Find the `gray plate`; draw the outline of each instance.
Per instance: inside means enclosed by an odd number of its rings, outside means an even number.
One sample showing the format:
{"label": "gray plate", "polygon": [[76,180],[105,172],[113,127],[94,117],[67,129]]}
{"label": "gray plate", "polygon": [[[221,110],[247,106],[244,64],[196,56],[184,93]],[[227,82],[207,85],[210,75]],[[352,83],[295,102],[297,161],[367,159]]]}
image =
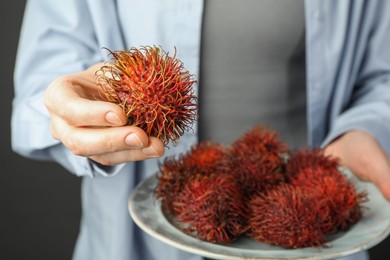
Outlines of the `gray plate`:
{"label": "gray plate", "polygon": [[[185,251],[211,258],[218,259],[274,259],[303,259],[307,260],[330,259],[349,255],[365,249],[369,249],[384,240],[390,232],[390,203],[387,202],[373,184],[360,181],[352,177],[359,191],[364,190],[368,193],[369,201],[363,205],[368,207],[362,219],[347,232],[338,233],[329,238],[328,247],[295,249],[288,249],[263,243],[259,243],[248,237],[242,236],[232,243],[225,245],[214,244],[199,240],[184,233],[177,229],[164,215],[161,209],[160,201],[155,199],[154,190],[157,184],[157,180],[156,176],[151,176],[136,187],[129,199],[128,205],[130,214],[136,224],[148,234],[170,245]],[[349,171],[343,170],[348,175],[352,175]]]}

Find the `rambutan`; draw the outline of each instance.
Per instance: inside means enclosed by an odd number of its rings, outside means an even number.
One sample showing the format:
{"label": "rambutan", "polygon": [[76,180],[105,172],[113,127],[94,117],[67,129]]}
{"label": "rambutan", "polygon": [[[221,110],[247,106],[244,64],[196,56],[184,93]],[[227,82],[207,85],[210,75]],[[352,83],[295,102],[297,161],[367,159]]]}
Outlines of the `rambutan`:
{"label": "rambutan", "polygon": [[248,204],[250,216],[248,222],[249,228],[248,235],[257,241],[290,248],[314,247],[323,245],[327,242],[320,225],[322,217],[321,214],[328,214],[322,210],[327,209],[323,205],[324,201],[319,198],[314,190],[310,190],[303,187],[297,187],[286,184],[281,184],[272,189],[254,194]]}
{"label": "rambutan", "polygon": [[157,175],[158,183],[155,189],[156,198],[160,199],[162,204],[163,211],[167,214],[174,214],[172,203],[173,199],[180,193],[188,179],[190,172],[186,169],[189,168],[174,157],[166,157],[163,162],[159,162],[159,171]]}
{"label": "rambutan", "polygon": [[333,219],[333,228],[330,226],[328,232],[343,231],[348,230],[351,226],[359,221],[363,216],[364,207],[363,203],[368,201],[367,193],[363,191],[358,192],[355,185],[345,176],[340,173],[340,176],[333,175],[325,177],[322,182],[318,182],[317,189],[329,198],[329,205],[332,221]]}
{"label": "rambutan", "polygon": [[285,143],[278,139],[277,133],[263,126],[258,126],[240,137],[230,147],[209,141],[203,141],[193,146],[188,152],[175,157],[169,157],[159,164],[159,184],[156,188],[156,196],[162,200],[163,210],[174,222],[180,230],[205,241],[221,244],[228,243],[245,233],[257,241],[291,248],[314,247],[326,245],[328,234],[348,229],[362,218],[364,209],[362,204],[368,200],[366,192],[358,192],[354,184],[340,169],[336,158],[325,156],[324,151],[318,148],[311,149],[307,148],[289,151]]}
{"label": "rambutan", "polygon": [[176,157],[167,157],[164,161],[159,163],[159,172],[157,176],[158,178],[159,184],[156,188],[156,194],[157,198],[161,199],[164,210],[171,214],[175,214],[172,204],[173,199],[180,193],[188,179],[197,175],[203,175],[207,176],[213,174],[220,174],[228,172],[230,169],[230,161],[226,146],[210,141],[204,141],[194,145],[189,151]]}
{"label": "rambutan", "polygon": [[346,230],[359,221],[363,215],[363,203],[367,201],[367,194],[364,192],[358,192],[355,186],[349,178],[344,174],[340,170],[337,159],[324,155],[323,150],[318,148],[314,149],[303,149],[295,152],[286,164],[286,173],[288,177],[288,182],[295,186],[305,187],[317,190],[320,197],[327,199],[327,206],[329,209],[329,214],[328,218],[322,220],[322,229],[324,233],[333,233],[340,230]]}
{"label": "rambutan", "polygon": [[285,166],[286,175],[291,179],[296,179],[295,177],[304,169],[311,169],[316,171],[316,173],[322,175],[316,178],[321,178],[323,174],[332,174],[332,172],[336,172],[337,175],[339,171],[338,169],[339,163],[338,159],[324,154],[324,150],[320,148],[303,148],[289,152],[288,159]]}
{"label": "rambutan", "polygon": [[188,166],[188,170],[193,172],[195,174],[209,175],[212,173],[223,173],[231,171],[231,159],[229,151],[227,147],[222,144],[217,143],[210,140],[205,140],[194,145],[189,152],[180,157],[180,161],[184,164]]}
{"label": "rambutan", "polygon": [[307,187],[317,190],[321,197],[327,198],[330,215],[327,220],[323,219],[328,223],[323,225],[323,232],[328,233],[333,233],[341,230],[343,231],[348,230],[351,226],[359,221],[363,216],[363,203],[368,201],[367,193],[363,191],[358,192],[352,181],[339,171],[330,171],[328,172],[320,171],[319,168],[313,169],[306,168],[306,169],[301,170],[296,179],[291,182],[296,184],[295,185]]}
{"label": "rambutan", "polygon": [[245,133],[231,145],[231,151],[233,167],[232,173],[243,188],[247,195],[249,196],[255,192],[267,189],[285,181],[285,176],[282,168],[284,161],[283,156],[288,150],[287,144],[280,140],[276,132],[265,126],[256,126],[255,128]]}
{"label": "rambutan", "polygon": [[223,174],[213,174],[208,176],[203,176],[199,175],[195,176],[188,181],[183,190],[174,200],[173,204],[175,213],[177,213],[175,217],[181,230],[202,240],[214,243],[224,244],[232,241],[245,232],[247,227],[246,222],[247,213],[240,187],[231,175]]}
{"label": "rambutan", "polygon": [[288,149],[287,144],[280,139],[277,132],[273,130],[265,125],[257,125],[252,129],[246,132],[236,140],[232,144],[234,155],[240,156],[241,154],[259,156],[267,156],[270,161],[276,160],[279,161],[281,155],[287,153]]}
{"label": "rambutan", "polygon": [[142,128],[149,136],[153,136],[162,140],[166,146],[171,139],[175,145],[182,135],[191,128],[197,117],[197,98],[194,93],[192,86],[196,81],[193,76],[185,69],[183,64],[176,56],[176,48],[174,55],[171,56],[161,48],[154,46],[144,46],[140,48],[132,48],[128,50],[114,51],[108,50],[112,57],[112,61],[107,63],[96,72],[97,78],[103,90],[105,99],[121,106],[128,118],[128,125],[133,125]]}

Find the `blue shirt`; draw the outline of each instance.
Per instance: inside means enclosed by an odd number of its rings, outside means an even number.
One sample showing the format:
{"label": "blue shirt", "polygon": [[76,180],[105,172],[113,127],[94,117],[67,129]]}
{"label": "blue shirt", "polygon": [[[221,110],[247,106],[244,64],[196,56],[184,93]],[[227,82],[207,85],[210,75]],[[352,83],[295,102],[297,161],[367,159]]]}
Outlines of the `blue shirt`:
{"label": "blue shirt", "polygon": [[[120,0],[115,1],[101,0],[29,0],[27,4],[15,69],[15,95],[12,118],[12,144],[14,151],[29,158],[40,160],[55,160],[75,175],[84,176],[82,186],[82,217],[80,234],[73,259],[115,260],[136,259],[200,259],[200,257],[182,252],[155,240],[138,229],[132,221],[127,210],[128,197],[136,184],[157,171],[157,159],[119,165],[115,167],[100,168],[84,157],[75,156],[50,135],[50,119],[43,103],[43,93],[50,82],[57,77],[83,70],[93,64],[107,59],[107,53],[102,47],[117,50],[135,46],[156,44],[171,52],[176,45],[179,57],[191,73],[198,75],[203,0],[150,0],[142,1]],[[322,147],[341,134],[352,129],[359,129],[370,132],[382,145],[386,151],[390,152],[390,112],[390,49],[390,1],[369,0],[331,1],[312,0],[305,2],[307,72],[308,144]],[[196,124],[193,132],[187,133],[177,147],[167,150],[166,156],[188,150],[197,140]]]}

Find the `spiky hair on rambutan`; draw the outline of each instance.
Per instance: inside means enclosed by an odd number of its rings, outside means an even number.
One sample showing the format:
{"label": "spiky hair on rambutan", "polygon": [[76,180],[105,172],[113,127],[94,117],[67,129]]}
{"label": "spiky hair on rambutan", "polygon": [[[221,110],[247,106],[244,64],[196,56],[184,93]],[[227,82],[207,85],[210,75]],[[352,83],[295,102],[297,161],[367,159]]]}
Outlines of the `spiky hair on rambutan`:
{"label": "spiky hair on rambutan", "polygon": [[190,173],[187,169],[188,167],[175,157],[171,156],[172,157],[166,157],[163,161],[158,163],[159,171],[156,177],[158,181],[158,185],[156,186],[155,191],[156,198],[160,200],[164,213],[171,215],[174,215],[175,213],[172,206],[172,202],[175,197],[180,193],[188,179]]}
{"label": "spiky hair on rambutan", "polygon": [[220,244],[227,244],[246,232],[247,228],[247,215],[244,198],[241,192],[241,187],[238,185],[233,176],[226,174],[213,174],[208,176],[197,175],[193,177],[188,181],[180,194],[174,198],[173,205],[176,214],[174,218],[177,221],[179,229],[188,234],[208,242]]}
{"label": "spiky hair on rambutan", "polygon": [[303,187],[286,184],[282,184],[263,192],[258,192],[253,195],[248,203],[249,213],[250,216],[248,222],[249,229],[247,234],[257,241],[289,248],[315,247],[322,246],[327,242],[325,235],[322,231],[321,225],[328,215],[326,204],[326,200],[317,195],[314,189],[310,190]]}
{"label": "spiky hair on rambutan", "polygon": [[336,158],[326,156],[322,148],[305,148],[289,151],[287,145],[279,139],[276,132],[264,126],[258,126],[244,134],[231,145],[227,146],[207,140],[196,144],[187,152],[175,157],[169,157],[159,164],[158,183],[155,195],[162,200],[162,208],[168,219],[173,220],[174,225],[184,232],[205,241],[225,245],[244,233],[258,241],[290,248],[327,246],[327,235],[339,231],[345,231],[362,218],[364,208],[362,204],[368,200],[366,192],[358,192],[358,188],[348,176],[343,174]]}
{"label": "spiky hair on rambutan", "polygon": [[281,154],[284,154],[288,152],[288,147],[286,143],[281,140],[277,132],[266,125],[260,125],[260,124],[245,132],[238,138],[232,144],[234,155],[240,156],[242,154],[248,155],[255,154],[259,154],[268,156],[270,160],[279,160]]}
{"label": "spiky hair on rambutan", "polygon": [[367,193],[364,191],[359,191],[352,181],[345,175],[338,170],[333,170],[327,171],[320,168],[304,168],[292,179],[288,182],[297,187],[306,187],[312,189],[316,189],[322,198],[327,198],[328,200],[329,216],[327,220],[327,224],[322,225],[323,231],[326,233],[333,233],[339,231],[346,231],[354,224],[358,222],[363,217],[364,203],[368,201]]}
{"label": "spiky hair on rambutan", "polygon": [[[329,208],[330,216],[328,224],[327,228],[324,232],[331,233],[339,231],[345,231],[351,228],[352,225],[357,223],[363,216],[364,210],[367,208],[363,205],[368,201],[368,195],[366,191],[359,191],[352,181],[340,172],[337,176],[336,172],[327,176],[326,175],[319,181],[313,181],[314,184],[311,184],[311,186],[321,192],[323,197],[329,198]],[[306,186],[309,187],[310,183],[306,181]]]}
{"label": "spiky hair on rambutan", "polygon": [[[319,148],[311,148],[307,147],[289,151],[288,160],[285,166],[286,173],[288,177],[294,179],[295,176],[299,174],[302,170],[307,169],[318,170],[317,173],[320,174],[324,173],[329,174],[333,172],[339,173],[338,167],[339,165],[339,159],[325,154],[323,149]],[[318,176],[319,178],[323,176]]]}
{"label": "spiky hair on rambutan", "polygon": [[285,181],[285,175],[283,169],[284,160],[283,155],[288,152],[288,145],[280,139],[276,131],[264,125],[258,125],[245,133],[232,143],[231,148],[231,155],[233,163],[232,173],[236,178],[248,196],[257,191],[267,189]]}
{"label": "spiky hair on rambutan", "polygon": [[231,171],[231,155],[229,149],[225,145],[215,142],[211,140],[205,140],[194,145],[189,152],[183,155],[180,160],[184,164],[188,166],[188,170],[194,174],[209,175],[216,172],[221,173],[225,173]]}
{"label": "spiky hair on rambutan", "polygon": [[104,92],[103,98],[122,107],[128,119],[127,124],[137,126],[144,130],[148,136],[153,136],[161,139],[166,147],[171,140],[175,145],[184,133],[189,130],[197,119],[197,98],[194,93],[193,85],[196,81],[195,76],[191,74],[184,68],[184,64],[176,57],[176,48],[172,57],[160,47],[154,46],[143,46],[139,48],[132,48],[124,50],[114,51],[107,49],[112,58],[111,62],[106,62],[96,73],[97,79]]}
{"label": "spiky hair on rambutan", "polygon": [[338,159],[324,154],[324,150],[319,148],[307,148],[300,149],[292,153],[290,159],[286,163],[286,174],[288,178],[288,183],[294,186],[301,187],[306,187],[312,189],[316,189],[322,198],[327,198],[327,204],[329,215],[327,221],[323,223],[322,227],[323,233],[333,233],[341,230],[343,231],[348,230],[351,226],[359,221],[363,217],[364,203],[368,201],[367,193],[364,191],[359,191],[353,181],[344,174],[338,164]]}
{"label": "spiky hair on rambutan", "polygon": [[190,150],[175,157],[174,156],[168,157],[158,164],[159,170],[157,176],[159,184],[156,188],[156,197],[161,199],[163,208],[166,213],[175,214],[172,205],[173,198],[175,198],[183,188],[188,179],[197,175],[208,176],[212,174],[221,174],[226,173],[231,169],[229,166],[231,162],[227,148],[223,145],[209,140],[200,142],[194,145]]}

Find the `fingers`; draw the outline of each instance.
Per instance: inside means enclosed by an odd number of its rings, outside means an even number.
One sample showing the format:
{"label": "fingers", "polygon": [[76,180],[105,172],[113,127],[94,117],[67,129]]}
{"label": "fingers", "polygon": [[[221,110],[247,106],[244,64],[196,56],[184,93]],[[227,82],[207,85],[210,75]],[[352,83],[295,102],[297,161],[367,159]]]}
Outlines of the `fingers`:
{"label": "fingers", "polygon": [[[150,139],[142,129],[132,126],[95,128],[85,127],[76,127],[69,125],[60,118],[53,116],[52,119],[52,133],[53,137],[61,141],[70,151],[76,155],[87,157],[129,150],[141,150],[147,147],[153,148],[157,151],[153,153],[144,154],[145,156],[156,157],[160,155],[164,149],[164,147],[161,141],[157,139],[150,143]],[[153,147],[149,147],[151,143]]]}
{"label": "fingers", "polygon": [[390,165],[388,157],[385,152],[378,148],[379,149],[369,149],[369,153],[364,153],[356,160],[354,165],[350,167],[353,172],[356,172],[356,176],[363,176],[362,180],[363,179],[371,182],[376,185],[386,199],[390,201]]}
{"label": "fingers", "polygon": [[371,181],[376,185],[383,195],[387,200],[390,200],[390,165],[388,159],[386,163],[387,164],[379,165],[377,166],[379,167],[373,167],[372,172],[373,177],[372,175]]}
{"label": "fingers", "polygon": [[390,182],[383,182],[381,183],[376,185],[379,189],[386,200],[390,201]]}
{"label": "fingers", "polygon": [[117,105],[109,102],[99,101],[98,98],[101,95],[100,88],[94,80],[89,77],[78,74],[77,77],[73,76],[67,76],[59,78],[52,82],[48,87],[45,93],[45,104],[49,112],[61,118],[70,125],[77,126],[115,126],[124,125],[127,120],[126,116],[121,108]]}
{"label": "fingers", "polygon": [[151,136],[150,141],[148,146],[141,149],[129,150],[122,151],[98,155],[89,157],[91,159],[104,165],[111,166],[126,162],[133,161],[145,160],[150,158],[161,157],[164,153],[164,148],[160,140]]}
{"label": "fingers", "polygon": [[[122,163],[160,157],[164,154],[164,144],[158,138],[152,137],[148,137],[144,131],[140,128],[131,126],[99,128],[83,128],[70,126],[59,118],[53,117],[52,133],[54,137],[62,142],[73,154],[89,158],[104,165],[111,166]],[[59,125],[61,129],[58,129]]]}
{"label": "fingers", "polygon": [[75,98],[70,102],[65,102],[61,104],[61,110],[58,115],[69,124],[75,126],[118,126],[123,125],[128,121],[122,109],[118,106],[114,104],[106,102],[100,101],[93,101],[86,99],[79,98]]}
{"label": "fingers", "polygon": [[379,144],[370,134],[359,131],[352,131],[345,134],[331,143],[325,150],[325,154],[339,158],[342,165],[348,168],[360,179],[365,181],[369,181],[375,184],[387,200],[390,200],[390,161],[389,157]]}
{"label": "fingers", "polygon": [[127,118],[121,107],[110,102],[101,101],[101,88],[95,80],[95,72],[103,64],[98,64],[85,71],[75,74],[61,77],[53,81],[46,90],[44,100],[50,115],[52,136],[62,142],[72,153],[76,155],[90,158],[104,165],[115,165],[121,163],[163,156],[164,152],[164,145],[162,141],[156,138],[148,137],[142,129],[132,126],[124,126],[127,122]]}

